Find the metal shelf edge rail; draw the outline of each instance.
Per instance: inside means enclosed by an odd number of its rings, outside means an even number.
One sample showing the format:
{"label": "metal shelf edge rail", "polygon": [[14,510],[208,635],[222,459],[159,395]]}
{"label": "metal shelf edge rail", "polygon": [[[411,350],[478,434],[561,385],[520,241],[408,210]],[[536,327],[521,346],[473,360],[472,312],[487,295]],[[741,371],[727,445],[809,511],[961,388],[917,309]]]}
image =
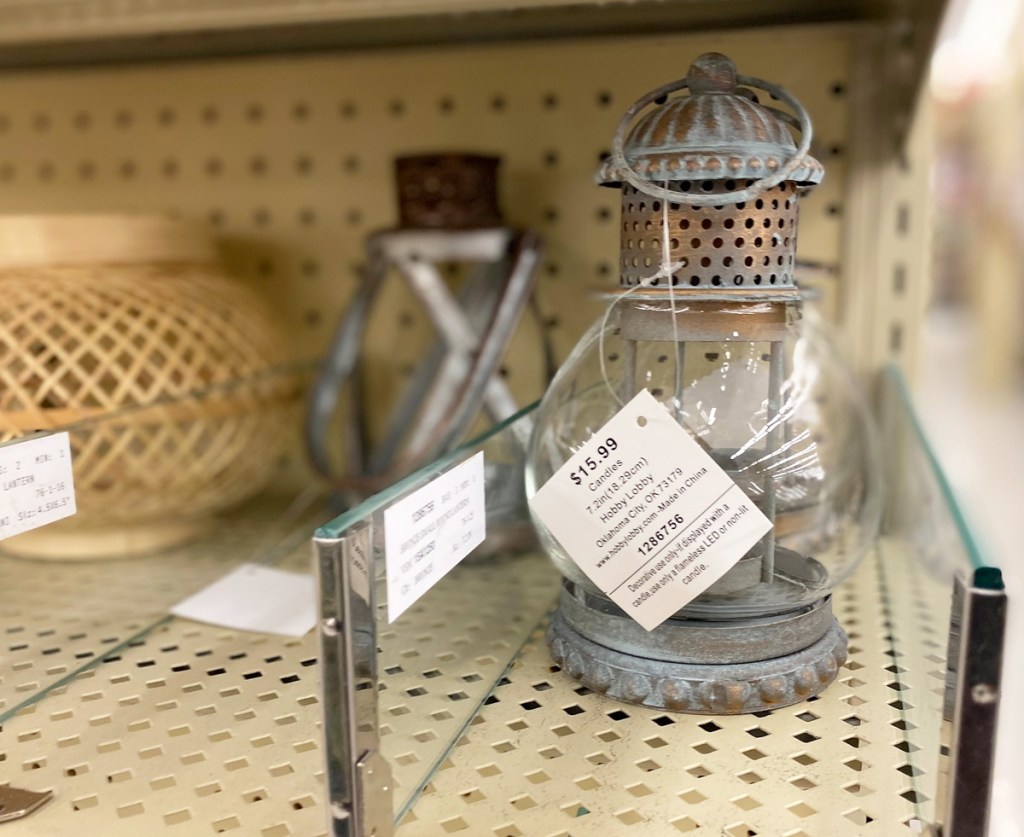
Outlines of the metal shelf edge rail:
{"label": "metal shelf edge rail", "polygon": [[375,588],[370,576],[372,523],[364,522],[347,530],[347,535],[336,539],[314,538],[314,545],[318,576],[319,602],[318,634],[320,639],[323,703],[323,734],[325,739],[328,834],[332,837],[388,837],[393,834],[392,811],[392,786],[390,766],[380,753],[377,712],[378,695]]}
{"label": "metal shelf edge rail", "polygon": [[950,628],[945,716],[952,721],[948,776],[942,776],[937,814],[944,819],[937,832],[945,837],[984,837],[988,832],[990,800],[994,775],[994,765],[1007,606],[1008,600],[1000,571],[989,566],[974,570],[970,580],[961,572],[955,577]]}

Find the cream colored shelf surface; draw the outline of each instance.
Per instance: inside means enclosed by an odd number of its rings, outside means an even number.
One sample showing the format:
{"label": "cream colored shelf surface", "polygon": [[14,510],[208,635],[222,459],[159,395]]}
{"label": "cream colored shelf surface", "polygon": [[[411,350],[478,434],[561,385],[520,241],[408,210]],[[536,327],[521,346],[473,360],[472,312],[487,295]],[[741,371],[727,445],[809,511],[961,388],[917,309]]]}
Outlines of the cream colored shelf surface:
{"label": "cream colored shelf surface", "polygon": [[[778,711],[728,717],[693,716],[619,704],[582,688],[552,663],[539,633],[507,674],[397,831],[399,837],[456,833],[502,837],[628,834],[676,834],[781,837],[827,837],[913,833],[916,819],[932,820],[936,778],[949,590],[911,567],[904,545],[884,541],[856,575],[835,593],[838,617],[850,635],[850,657],[836,682],[818,698]],[[913,712],[928,720],[916,724]]]}
{"label": "cream colored shelf surface", "polygon": [[[116,4],[105,3],[100,0],[44,0],[29,4],[15,0],[0,1],[0,19],[5,25],[3,38],[8,41],[53,40],[61,37],[79,39],[134,34],[177,33],[209,29],[229,29],[242,27],[395,18],[430,15],[459,15],[545,9],[586,8],[602,5],[591,0],[321,0],[317,2],[276,0],[133,0]],[[880,17],[881,11],[869,3],[845,2],[831,13],[837,17]],[[703,7],[705,16],[726,20],[735,14],[729,3],[685,2],[676,5],[693,9]],[[795,5],[776,1],[768,4],[777,17],[796,12]],[[76,20],[86,26],[73,27]]]}
{"label": "cream colored shelf surface", "polygon": [[[249,754],[237,752],[213,770],[193,731],[207,731],[211,757],[227,749],[216,745],[239,734],[240,723],[260,715],[274,727],[312,729],[318,709],[310,643],[230,631],[166,616],[168,607],[247,560],[309,572],[309,533],[328,513],[311,511],[309,501],[269,496],[221,518],[207,537],[170,552],[146,558],[66,563],[0,558],[0,609],[4,643],[0,676],[0,717],[6,717],[0,735],[4,784],[33,789],[52,788],[59,802],[5,828],[30,834],[140,834],[130,818],[149,805],[149,794],[175,786],[174,768],[187,765],[208,775],[198,795],[216,794],[216,776],[242,770]],[[319,747],[310,733],[308,746],[297,740],[291,758],[268,766],[274,776],[287,777],[306,761],[318,766]],[[256,709],[242,709],[235,679],[249,686]],[[66,811],[99,817],[94,823],[60,817]],[[158,822],[161,827],[185,820],[173,811]],[[301,818],[302,794],[296,794],[290,817]],[[144,791],[130,781],[139,773],[147,776]],[[100,806],[99,788],[113,807]]]}
{"label": "cream colored shelf surface", "polygon": [[[949,569],[965,561],[952,518],[898,400],[884,422],[896,470],[886,533],[851,579],[834,592],[834,610],[850,637],[849,659],[827,692],[797,706],[740,717],[691,716],[619,704],[583,688],[550,660],[542,633],[559,585],[559,575],[541,554],[467,559],[394,623],[385,624],[384,581],[378,578],[377,690],[380,748],[394,775],[392,801],[400,837],[457,833],[498,837],[643,833],[805,837],[901,833],[937,819],[939,772],[945,765],[940,742],[950,606]],[[55,795],[46,807],[4,828],[16,836],[238,833],[242,835],[317,837],[327,831],[322,720],[342,707],[322,705],[316,634],[296,640],[226,630],[161,616],[171,603],[249,555],[295,570],[309,569],[311,527],[277,507],[256,505],[223,525],[218,537],[160,559],[67,565],[1,561],[6,656],[0,682],[5,699],[0,751],[5,783]],[[378,525],[384,506],[459,458],[456,454],[318,530],[322,537],[338,538],[337,526]],[[516,438],[508,432],[487,442],[494,463],[502,463],[500,442]]]}
{"label": "cream colored shelf surface", "polygon": [[275,564],[297,548],[307,554],[310,531],[328,513],[311,497],[293,498],[270,494],[252,500],[244,508],[212,518],[205,534],[180,547],[154,555],[116,560],[38,561],[5,555],[0,545],[0,628],[5,639],[0,686],[0,718],[74,672],[160,625],[172,605],[246,561]]}
{"label": "cream colored shelf surface", "polygon": [[[4,826],[11,835],[135,835],[152,832],[189,834],[237,831],[246,835],[316,835],[324,832],[323,761],[316,634],[298,640],[227,630],[180,619],[108,620],[93,610],[63,625],[53,607],[60,604],[59,589],[13,622],[4,639],[16,650],[0,681],[5,692],[24,704],[3,726],[0,753],[5,783],[33,790],[54,790],[54,799],[35,814]],[[417,604],[379,637],[381,661],[381,733],[384,753],[394,765],[397,804],[405,806],[479,707],[553,599],[558,583],[545,558],[522,558],[510,580],[507,561],[469,561],[443,583],[428,604]],[[164,577],[149,601],[157,611],[205,577],[225,571],[225,558],[199,557],[195,569],[180,556],[163,556]],[[90,639],[105,660],[75,675],[72,662],[49,664],[69,644],[90,645]],[[300,547],[291,549],[277,567],[309,570],[309,530]],[[18,576],[25,587],[52,581],[51,567],[20,564]],[[75,567],[68,589],[88,578],[110,581],[110,564]],[[151,565],[127,573],[135,582],[110,591],[116,601],[130,596]],[[41,687],[52,679],[64,681],[46,693]],[[174,576],[192,579],[174,590]]]}
{"label": "cream colored shelf surface", "polygon": [[[758,716],[712,717],[667,713],[619,704],[590,693],[553,666],[539,633],[502,677],[504,668],[553,597],[557,576],[541,557],[520,557],[521,567],[473,565],[459,583],[447,584],[380,636],[382,746],[395,771],[398,808],[437,764],[438,768],[398,829],[399,837],[461,833],[468,835],[658,834],[818,836],[901,833],[916,818],[931,820],[938,755],[937,724],[943,681],[948,588],[912,566],[904,544],[886,540],[836,596],[838,614],[851,638],[851,656],[837,682],[817,700]],[[240,834],[313,837],[325,831],[317,652],[314,634],[293,641],[225,630],[176,619],[161,624],[106,662],[76,677],[3,724],[4,782],[56,794],[46,808],[3,828],[12,835]],[[27,627],[40,646],[31,658],[36,666],[65,641],[38,618]],[[281,566],[306,567],[308,548],[295,550]],[[530,608],[503,608],[504,601],[532,601]],[[519,579],[510,593],[497,582]]]}

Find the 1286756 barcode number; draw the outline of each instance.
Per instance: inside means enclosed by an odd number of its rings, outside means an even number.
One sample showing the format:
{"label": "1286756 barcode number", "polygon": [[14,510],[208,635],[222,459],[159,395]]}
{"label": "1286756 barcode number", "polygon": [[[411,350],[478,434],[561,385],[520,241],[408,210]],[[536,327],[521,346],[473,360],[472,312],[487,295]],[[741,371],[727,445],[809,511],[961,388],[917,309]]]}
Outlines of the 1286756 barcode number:
{"label": "1286756 barcode number", "polygon": [[639,545],[638,551],[641,556],[649,555],[661,545],[670,539],[672,534],[684,524],[683,516],[677,513],[673,515],[669,518]]}

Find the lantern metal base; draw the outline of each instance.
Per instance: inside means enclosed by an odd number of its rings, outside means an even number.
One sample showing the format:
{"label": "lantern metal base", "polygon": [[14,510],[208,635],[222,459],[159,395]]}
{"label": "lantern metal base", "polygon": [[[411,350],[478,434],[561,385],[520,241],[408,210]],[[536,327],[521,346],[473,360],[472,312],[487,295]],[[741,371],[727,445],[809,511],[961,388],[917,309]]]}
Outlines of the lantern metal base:
{"label": "lantern metal base", "polygon": [[[573,677],[592,690],[624,702],[660,709],[701,714],[742,714],[769,710],[792,705],[819,693],[834,681],[847,656],[847,637],[830,612],[828,599],[819,604],[816,610],[826,607],[825,629],[804,648],[761,660],[731,661],[726,657],[713,664],[656,659],[636,653],[609,648],[583,636],[571,623],[564,593],[562,603],[552,619],[546,638],[553,658]],[[672,620],[651,632],[651,651],[661,644],[658,632],[671,631],[677,636],[688,631],[684,621]],[[771,625],[762,623],[748,627],[762,633],[764,653],[772,653]],[[702,622],[693,626],[694,633],[716,630],[714,623]],[[717,623],[723,631],[736,631],[736,622]],[[607,618],[628,619],[625,615]]]}

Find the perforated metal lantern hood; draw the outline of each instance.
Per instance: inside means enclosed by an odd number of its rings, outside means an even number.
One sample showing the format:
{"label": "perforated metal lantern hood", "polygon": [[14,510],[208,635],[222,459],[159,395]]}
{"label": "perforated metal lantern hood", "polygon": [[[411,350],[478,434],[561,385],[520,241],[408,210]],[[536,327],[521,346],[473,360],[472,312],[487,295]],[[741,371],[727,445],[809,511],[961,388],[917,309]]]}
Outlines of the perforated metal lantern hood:
{"label": "perforated metal lantern hood", "polygon": [[[660,96],[659,106],[644,116],[631,130],[624,149],[625,160],[635,173],[655,184],[675,181],[732,178],[759,178],[778,171],[798,153],[797,145],[786,123],[793,124],[797,121],[778,110],[761,105],[753,91],[740,86],[734,63],[720,53],[705,53],[694,61],[683,83],[691,95],[670,99]],[[801,163],[786,178],[800,185],[813,185],[822,181],[823,169],[819,161],[802,154]],[[622,177],[613,157],[601,166],[599,178],[603,185],[621,185]],[[754,79],[743,79],[748,83],[768,88],[773,86]]]}
{"label": "perforated metal lantern hood", "polygon": [[[622,189],[622,221],[620,284],[625,287],[722,289],[765,290],[794,288],[798,194],[822,180],[823,166],[807,153],[812,129],[802,107],[784,91],[762,80],[738,76],[731,60],[718,53],[706,53],[693,62],[686,79],[647,94],[625,114],[615,138],[615,149],[599,170],[599,183]],[[759,103],[753,91],[741,85],[760,88],[793,107],[796,117]],[[671,276],[657,275],[662,267],[663,224],[667,214]],[[626,126],[651,103],[658,106],[642,116],[623,141]],[[685,88],[690,94],[669,99],[669,93]],[[800,144],[795,140],[790,125],[800,130]]]}

